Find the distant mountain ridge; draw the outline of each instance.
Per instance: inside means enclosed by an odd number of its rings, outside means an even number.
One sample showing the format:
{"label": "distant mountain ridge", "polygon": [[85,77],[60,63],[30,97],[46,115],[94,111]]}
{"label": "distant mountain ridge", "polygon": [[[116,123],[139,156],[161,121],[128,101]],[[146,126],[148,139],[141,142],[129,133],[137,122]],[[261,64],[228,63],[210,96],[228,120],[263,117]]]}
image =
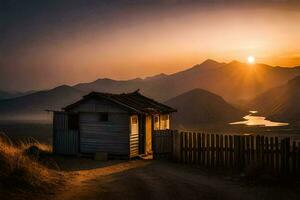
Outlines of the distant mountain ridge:
{"label": "distant mountain ridge", "polygon": [[19,92],[12,92],[4,91],[0,91],[0,100],[3,99],[7,99],[14,98],[30,94],[35,92],[35,91]]}
{"label": "distant mountain ridge", "polygon": [[27,95],[10,99],[0,100],[0,118],[9,119],[10,116],[15,117],[19,119],[18,115],[26,118],[32,116],[42,116],[46,114],[46,109],[53,110],[60,110],[62,107],[72,103],[80,99],[84,93],[84,92],[78,90],[70,86],[64,85],[57,87],[50,90],[41,91],[37,92]]}
{"label": "distant mountain ridge", "polygon": [[0,91],[0,99],[4,99],[9,98],[13,95],[11,93],[3,91]]}
{"label": "distant mountain ridge", "polygon": [[171,99],[165,102],[168,105],[177,109],[179,111],[173,114],[172,119],[172,123],[177,127],[190,127],[203,124],[226,123],[236,121],[241,119],[246,113],[235,108],[231,105],[226,102],[223,98],[217,95],[202,89],[194,89]]}
{"label": "distant mountain ridge", "polygon": [[164,74],[160,74],[143,79],[139,78],[128,80],[115,80],[107,78],[99,79],[89,83],[80,83],[73,86],[61,86],[50,90],[38,92],[12,99],[0,100],[0,118],[4,115],[39,113],[45,113],[44,109],[59,109],[67,104],[79,99],[83,95],[92,91],[116,93],[132,92],[138,89],[145,95],[162,102],[187,92],[196,88],[201,88],[223,97],[227,102],[234,103],[242,99],[252,99],[257,95],[272,88],[280,85],[295,77],[300,74],[300,67],[289,68],[277,67],[273,67],[261,64],[250,65],[235,61],[228,63],[222,63],[209,59],[201,63],[182,71],[168,75]]}
{"label": "distant mountain ridge", "polygon": [[300,122],[300,76],[299,76],[289,81],[285,84],[281,86],[273,88],[263,93],[250,102],[249,107],[259,110],[261,113],[271,119],[286,122]]}

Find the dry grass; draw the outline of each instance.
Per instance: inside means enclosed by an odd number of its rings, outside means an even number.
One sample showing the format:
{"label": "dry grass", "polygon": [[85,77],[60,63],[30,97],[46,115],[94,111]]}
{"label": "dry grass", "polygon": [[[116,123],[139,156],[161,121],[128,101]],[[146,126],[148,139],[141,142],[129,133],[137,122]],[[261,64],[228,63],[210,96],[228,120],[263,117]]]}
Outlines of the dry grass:
{"label": "dry grass", "polygon": [[30,140],[21,142],[13,143],[5,134],[0,134],[0,191],[2,187],[2,192],[6,192],[10,191],[17,192],[49,192],[56,185],[61,182],[62,178],[58,171],[49,168],[45,165],[38,161],[38,157],[31,157],[27,151],[29,147],[36,146],[39,150],[40,154],[47,154],[51,153],[51,147],[45,144],[41,144],[34,140]]}

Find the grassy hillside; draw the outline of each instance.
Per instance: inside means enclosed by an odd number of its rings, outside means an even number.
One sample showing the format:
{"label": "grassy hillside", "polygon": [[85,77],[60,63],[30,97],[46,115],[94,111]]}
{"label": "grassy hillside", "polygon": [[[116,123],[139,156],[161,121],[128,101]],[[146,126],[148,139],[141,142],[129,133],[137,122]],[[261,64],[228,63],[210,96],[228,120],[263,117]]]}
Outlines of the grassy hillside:
{"label": "grassy hillside", "polygon": [[[40,157],[44,154],[51,152],[51,148],[47,145],[42,144],[34,141],[20,142],[13,144],[9,138],[2,133],[0,136],[0,199],[13,199],[16,197],[21,198],[23,195],[25,199],[27,194],[42,193],[46,193],[51,192],[52,188],[57,185],[62,181],[57,171],[50,169],[44,164],[40,161]],[[38,149],[38,151],[33,151],[34,149]]]}

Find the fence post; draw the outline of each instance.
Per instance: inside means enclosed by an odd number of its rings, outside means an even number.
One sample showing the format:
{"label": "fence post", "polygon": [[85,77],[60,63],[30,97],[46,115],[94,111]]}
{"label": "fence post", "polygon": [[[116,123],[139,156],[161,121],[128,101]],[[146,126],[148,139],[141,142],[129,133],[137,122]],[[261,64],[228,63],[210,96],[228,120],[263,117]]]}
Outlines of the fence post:
{"label": "fence post", "polygon": [[202,144],[201,135],[200,133],[197,133],[197,153],[198,151],[197,156],[198,156],[197,160],[197,164],[201,164],[202,157],[201,154],[202,149],[201,144]]}
{"label": "fence post", "polygon": [[300,173],[300,142],[298,142],[297,151],[297,162],[296,160],[297,164],[297,174],[299,177]]}
{"label": "fence post", "polygon": [[177,130],[173,130],[172,133],[173,144],[172,155],[173,161],[178,162],[180,161],[180,154],[181,150],[180,147],[181,149],[180,140],[180,136],[178,131]]}
{"label": "fence post", "polygon": [[183,132],[184,134],[184,138],[183,142],[184,146],[184,162],[187,163],[188,163],[188,133],[187,132]]}
{"label": "fence post", "polygon": [[153,159],[156,159],[156,151],[157,141],[156,136],[157,134],[156,133],[158,132],[154,131],[153,130],[152,137],[152,145],[153,155]]}
{"label": "fence post", "polygon": [[272,170],[274,170],[275,166],[274,168],[274,139],[272,136],[270,139],[270,165]]}
{"label": "fence post", "polygon": [[213,134],[211,134],[211,166],[214,167],[215,165],[215,135]]}
{"label": "fence post", "polygon": [[180,160],[181,162],[185,162],[184,159],[184,137],[183,132],[180,132],[180,152],[181,156],[180,154]]}
{"label": "fence post", "polygon": [[235,168],[238,168],[238,153],[239,149],[238,140],[238,136],[234,136],[234,164]]}
{"label": "fence post", "polygon": [[196,164],[197,160],[196,152],[198,151],[196,151],[197,145],[197,140],[196,142],[197,137],[196,139],[196,134],[197,133],[193,132],[193,146],[192,144],[193,151],[193,164]]}
{"label": "fence post", "polygon": [[263,168],[265,165],[265,144],[264,146],[265,143],[264,136],[259,137],[261,138],[260,144],[261,146],[260,151],[261,149],[261,161]]}
{"label": "fence post", "polygon": [[206,157],[207,161],[206,159],[206,165],[209,166],[210,166],[210,135],[206,134]]}
{"label": "fence post", "polygon": [[246,158],[246,165],[249,165],[250,163],[250,152],[251,154],[250,149],[250,136],[245,136],[246,142],[246,146],[245,151],[247,155]]}
{"label": "fence post", "polygon": [[277,175],[280,171],[280,166],[279,161],[280,163],[279,155],[280,151],[279,153],[279,146],[278,137],[275,137],[275,168]]}
{"label": "fence post", "polygon": [[261,149],[260,140],[260,136],[256,136],[256,161],[258,166],[261,166],[261,156],[260,158],[261,151],[260,153]]}
{"label": "fence post", "polygon": [[240,158],[239,156],[240,164],[240,169],[244,169],[246,165],[245,163],[246,159],[245,158],[246,154],[245,147],[245,136],[239,136],[240,138],[240,144],[241,142],[240,147]]}
{"label": "fence post", "polygon": [[296,166],[297,168],[296,163],[296,143],[297,142],[293,141],[292,150],[292,170],[293,174],[296,174]]}
{"label": "fence post", "polygon": [[230,162],[229,163],[230,167],[233,167],[234,166],[233,161],[233,153],[234,155],[233,149],[234,151],[233,146],[233,139],[231,135],[229,137],[229,154]]}
{"label": "fence post", "polygon": [[286,150],[286,161],[285,159],[286,165],[286,174],[289,174],[290,172],[290,138],[286,138],[286,144],[285,142]]}
{"label": "fence post", "polygon": [[286,165],[285,160],[285,154],[286,156],[285,151],[285,144],[284,146],[285,139],[282,139],[280,143],[280,149],[281,163],[280,162],[281,166],[281,174],[284,174],[285,172],[285,163]]}
{"label": "fence post", "polygon": [[224,137],[222,134],[220,137],[220,143],[219,150],[220,154],[219,152],[220,159],[219,157],[220,161],[219,164],[220,166],[224,166],[224,150],[225,150],[223,145],[224,145],[223,139],[224,141]]}
{"label": "fence post", "polygon": [[228,137],[229,136],[225,135],[225,153],[224,166],[227,167],[228,167],[229,156],[227,155],[229,155],[228,148]]}
{"label": "fence post", "polygon": [[254,163],[255,161],[255,153],[254,142],[254,138],[251,134],[250,139],[250,159],[251,163]]}
{"label": "fence post", "polygon": [[206,152],[205,140],[206,141],[205,135],[203,132],[201,135],[202,146],[201,144],[202,148],[201,149],[201,164],[205,165],[206,155],[205,151]]}
{"label": "fence post", "polygon": [[269,158],[270,158],[269,152],[270,154],[269,149],[269,139],[267,136],[265,139],[265,147],[266,161],[266,165],[268,168],[270,164],[269,160],[270,162]]}
{"label": "fence post", "polygon": [[189,155],[188,159],[189,157],[189,163],[193,163],[193,145],[192,147],[193,143],[193,135],[192,134],[194,133],[189,132],[188,135],[188,143],[189,149],[188,147]]}

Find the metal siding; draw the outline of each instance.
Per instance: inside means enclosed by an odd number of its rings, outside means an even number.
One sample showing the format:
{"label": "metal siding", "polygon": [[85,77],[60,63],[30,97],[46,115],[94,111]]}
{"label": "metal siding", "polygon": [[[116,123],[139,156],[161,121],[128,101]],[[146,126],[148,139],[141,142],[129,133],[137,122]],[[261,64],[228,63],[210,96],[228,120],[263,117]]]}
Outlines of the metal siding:
{"label": "metal siding", "polygon": [[80,149],[82,153],[88,153],[105,152],[109,154],[122,155],[129,155],[129,150],[128,148],[129,144],[129,113],[108,113],[108,122],[103,122],[99,121],[99,117],[98,113],[80,113]]}
{"label": "metal siding", "polygon": [[61,112],[56,112],[54,113],[53,122],[53,149],[54,153],[68,155],[76,155],[78,152],[78,131],[74,130],[68,130],[68,117],[67,113]]}

